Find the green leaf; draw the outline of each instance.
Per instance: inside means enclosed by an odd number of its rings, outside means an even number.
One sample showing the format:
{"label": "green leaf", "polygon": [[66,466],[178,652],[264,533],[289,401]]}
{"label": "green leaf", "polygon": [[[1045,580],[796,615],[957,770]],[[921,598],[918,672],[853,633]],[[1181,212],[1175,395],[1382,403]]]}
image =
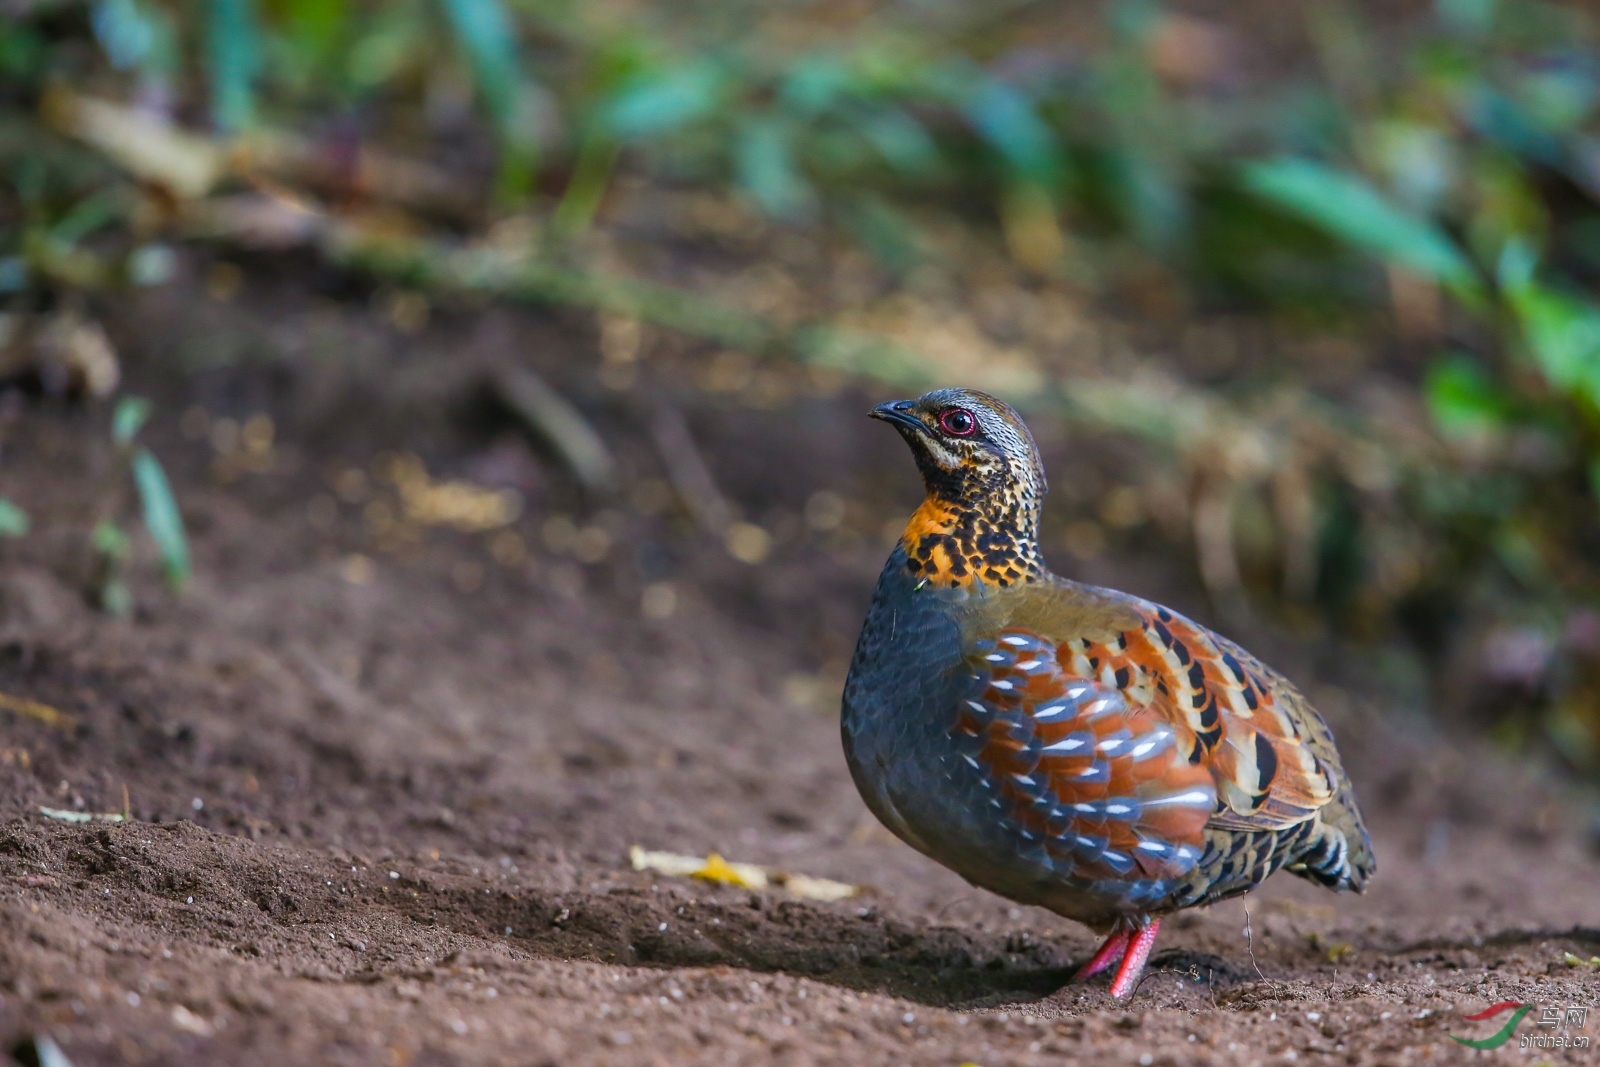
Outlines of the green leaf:
{"label": "green leaf", "polygon": [[444,7],[459,44],[469,63],[485,105],[496,125],[505,133],[515,117],[522,78],[517,52],[515,28],[508,13],[498,0],[443,0]]}
{"label": "green leaf", "polygon": [[518,56],[516,26],[501,0],[442,0],[461,50],[466,54],[482,102],[499,135],[500,165],[495,184],[496,198],[503,203],[520,201],[531,191],[535,179],[540,130],[551,105],[542,88],[526,75]]}
{"label": "green leaf", "polygon": [[158,460],[147,448],[136,449],[132,459],[132,471],[141,502],[145,526],[155,541],[164,563],[168,582],[174,589],[181,588],[191,574],[189,554],[183,522],[168,479]]}
{"label": "green leaf", "polygon": [[740,183],[762,210],[777,218],[795,218],[814,207],[815,191],[795,164],[789,141],[790,131],[784,123],[771,118],[760,118],[744,124],[736,144],[736,161]]}
{"label": "green leaf", "polygon": [[128,536],[113,521],[102,519],[96,524],[91,533],[91,544],[96,553],[114,562],[119,562],[127,557],[130,547]]}
{"label": "green leaf", "polygon": [[961,96],[960,105],[974,128],[1005,160],[1015,171],[1041,182],[1052,183],[1058,179],[1062,166],[1062,158],[1054,132],[1039,116],[1030,100],[1009,84],[992,78],[984,78]]}
{"label": "green leaf", "polygon": [[1453,356],[1438,361],[1429,369],[1424,385],[1424,396],[1431,417],[1442,433],[1450,437],[1480,436],[1501,429],[1510,413],[1502,389],[1497,388],[1479,363],[1464,356]]}
{"label": "green leaf", "polygon": [[133,0],[95,0],[90,9],[91,26],[111,65],[120,70],[137,70],[159,83],[167,82],[178,65],[177,34],[171,16],[159,8]]}
{"label": "green leaf", "polygon": [[114,576],[107,579],[100,590],[100,606],[107,614],[119,619],[126,619],[132,616],[134,609],[134,601],[130,590],[122,578]]}
{"label": "green leaf", "polygon": [[603,200],[618,158],[619,145],[607,132],[596,125],[589,129],[579,145],[567,187],[552,216],[552,228],[556,233],[569,235],[587,229]]}
{"label": "green leaf", "polygon": [[785,110],[797,116],[812,117],[822,114],[835,106],[850,88],[854,80],[853,72],[838,56],[824,53],[801,58],[790,67],[779,89],[779,98]]}
{"label": "green leaf", "polygon": [[370,22],[359,22],[357,31],[341,56],[346,76],[357,93],[376,90],[398,77],[417,54],[426,47],[432,30],[418,8],[410,4],[389,4],[374,12]]}
{"label": "green leaf", "polygon": [[124,70],[138,67],[149,56],[156,45],[157,29],[134,0],[100,0],[91,6],[91,24],[95,34],[113,67]]}
{"label": "green leaf", "polygon": [[712,113],[719,103],[725,82],[724,73],[718,65],[709,61],[698,61],[658,69],[632,77],[619,88],[602,109],[602,120],[613,135],[623,140],[637,140],[663,135]]}
{"label": "green leaf", "polygon": [[59,44],[48,40],[33,26],[26,24],[21,18],[11,17],[8,22],[5,33],[0,33],[0,75],[19,83],[29,83],[39,76],[40,69],[53,62],[59,54]]}
{"label": "green leaf", "polygon": [[1481,299],[1481,283],[1473,267],[1452,239],[1431,221],[1413,216],[1398,208],[1360,176],[1303,158],[1281,158],[1247,164],[1243,169],[1243,184],[1248,190],[1322,228],[1351,247],[1387,261],[1445,285],[1460,298],[1475,305]]}
{"label": "green leaf", "polygon": [[236,133],[248,127],[254,119],[254,81],[260,66],[261,37],[253,0],[208,0],[208,20],[205,58],[210,80],[213,122],[224,133]]}
{"label": "green leaf", "polygon": [[883,106],[855,118],[856,126],[889,164],[904,174],[921,177],[931,171],[940,163],[939,153],[934,141],[922,124],[905,111],[897,107]]}
{"label": "green leaf", "polygon": [[282,21],[288,46],[302,65],[320,63],[335,53],[346,41],[351,5],[345,0],[284,0]]}
{"label": "green leaf", "polygon": [[1497,275],[1501,290],[1520,327],[1527,350],[1551,386],[1600,407],[1600,306],[1590,300],[1543,285],[1535,276],[1536,256],[1524,242],[1512,241],[1502,252]]}
{"label": "green leaf", "polygon": [[125,396],[119,400],[113,414],[111,432],[113,442],[120,447],[128,447],[147,422],[153,410],[151,402],[143,398],[135,396]]}
{"label": "green leaf", "polygon": [[0,497],[0,538],[16,538],[24,536],[30,530],[30,519],[26,512],[5,498]]}

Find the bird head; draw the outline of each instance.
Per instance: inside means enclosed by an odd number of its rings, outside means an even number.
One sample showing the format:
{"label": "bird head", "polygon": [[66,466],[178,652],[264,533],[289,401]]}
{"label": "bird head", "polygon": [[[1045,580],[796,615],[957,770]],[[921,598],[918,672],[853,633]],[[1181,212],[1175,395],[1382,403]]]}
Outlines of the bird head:
{"label": "bird head", "polygon": [[1048,490],[1042,461],[1032,435],[1016,410],[993,396],[973,390],[952,388],[933,391],[913,400],[894,401],[876,406],[870,415],[895,425],[910,447],[930,493],[954,501],[978,492],[1022,495],[1037,501]]}
{"label": "bird head", "polygon": [[902,538],[911,572],[929,581],[963,586],[976,579],[1003,586],[1044,573],[1037,543],[1039,510],[1048,485],[1036,443],[1021,418],[1010,406],[987,394],[967,389],[940,389],[913,400],[884,403],[870,414],[895,426],[912,450],[927,491],[927,498],[911,519]]}

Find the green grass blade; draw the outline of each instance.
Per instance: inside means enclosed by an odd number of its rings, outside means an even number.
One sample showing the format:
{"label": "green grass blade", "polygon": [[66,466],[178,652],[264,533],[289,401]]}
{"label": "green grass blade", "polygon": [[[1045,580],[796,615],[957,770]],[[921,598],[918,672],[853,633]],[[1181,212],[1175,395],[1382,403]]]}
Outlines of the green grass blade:
{"label": "green grass blade", "polygon": [[27,513],[7,499],[0,497],[0,538],[18,538],[27,534],[31,524]]}
{"label": "green grass blade", "polygon": [[207,28],[206,61],[211,87],[213,121],[224,133],[237,133],[248,127],[254,119],[254,81],[260,66],[261,37],[253,0],[209,0],[209,16]]}
{"label": "green grass blade", "polygon": [[130,550],[129,539],[119,526],[107,519],[102,519],[96,524],[91,533],[91,544],[96,553],[115,563],[125,560]]}
{"label": "green grass blade", "polygon": [[612,134],[621,140],[638,140],[662,136],[713,113],[720,103],[725,81],[724,73],[716,63],[703,60],[652,71],[626,81],[605,105],[602,112],[605,124]]}
{"label": "green grass blade", "polygon": [[546,103],[538,86],[527,77],[519,59],[515,22],[499,0],[442,0],[459,46],[467,59],[483,105],[497,131],[501,154],[500,169],[496,179],[496,198],[503,203],[521,200],[532,188],[537,168],[539,113]]}
{"label": "green grass blade", "polygon": [[467,59],[483,101],[493,120],[504,135],[513,121],[517,110],[516,103],[522,77],[517,53],[515,29],[511,19],[499,0],[443,0],[444,8],[461,49]]}
{"label": "green grass blade", "polygon": [[978,82],[961,100],[961,106],[974,128],[1016,172],[1043,183],[1053,184],[1062,172],[1062,157],[1055,133],[1036,112],[1032,101],[1012,86],[995,79],[985,79]]}
{"label": "green grass blade", "polygon": [[120,447],[128,447],[147,422],[153,410],[151,402],[143,398],[134,396],[125,396],[119,400],[113,414],[111,432],[113,442]]}
{"label": "green grass blade", "polygon": [[191,571],[189,552],[182,518],[165,472],[158,460],[148,449],[141,447],[132,456],[132,469],[141,504],[145,526],[155,541],[162,557],[169,584],[175,589],[180,588],[189,578]]}
{"label": "green grass blade", "polygon": [[1424,401],[1435,426],[1447,437],[1459,437],[1494,432],[1502,429],[1509,419],[1510,406],[1504,393],[1477,362],[1465,356],[1455,355],[1438,361],[1427,371],[1423,391]]}

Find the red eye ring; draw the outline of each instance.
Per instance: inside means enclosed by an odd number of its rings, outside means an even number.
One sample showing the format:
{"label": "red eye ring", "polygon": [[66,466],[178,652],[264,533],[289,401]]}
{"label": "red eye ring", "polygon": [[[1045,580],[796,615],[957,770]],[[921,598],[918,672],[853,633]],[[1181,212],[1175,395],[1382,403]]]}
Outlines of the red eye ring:
{"label": "red eye ring", "polygon": [[941,413],[939,417],[939,425],[944,431],[952,436],[961,437],[971,436],[977,430],[977,421],[972,412],[962,408],[951,408]]}

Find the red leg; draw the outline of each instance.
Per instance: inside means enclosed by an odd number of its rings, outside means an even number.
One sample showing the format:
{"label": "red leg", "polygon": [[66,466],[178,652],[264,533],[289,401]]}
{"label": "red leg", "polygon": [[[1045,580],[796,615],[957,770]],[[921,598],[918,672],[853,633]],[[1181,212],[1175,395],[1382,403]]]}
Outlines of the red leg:
{"label": "red leg", "polygon": [[1073,977],[1073,981],[1083,980],[1105,969],[1122,957],[1127,947],[1130,934],[1126,931],[1119,931],[1109,936],[1090,961],[1077,971]]}
{"label": "red leg", "polygon": [[1159,931],[1160,919],[1152,919],[1149,925],[1133,934],[1116,976],[1111,986],[1111,992],[1114,997],[1121,998],[1131,995],[1143,971]]}

